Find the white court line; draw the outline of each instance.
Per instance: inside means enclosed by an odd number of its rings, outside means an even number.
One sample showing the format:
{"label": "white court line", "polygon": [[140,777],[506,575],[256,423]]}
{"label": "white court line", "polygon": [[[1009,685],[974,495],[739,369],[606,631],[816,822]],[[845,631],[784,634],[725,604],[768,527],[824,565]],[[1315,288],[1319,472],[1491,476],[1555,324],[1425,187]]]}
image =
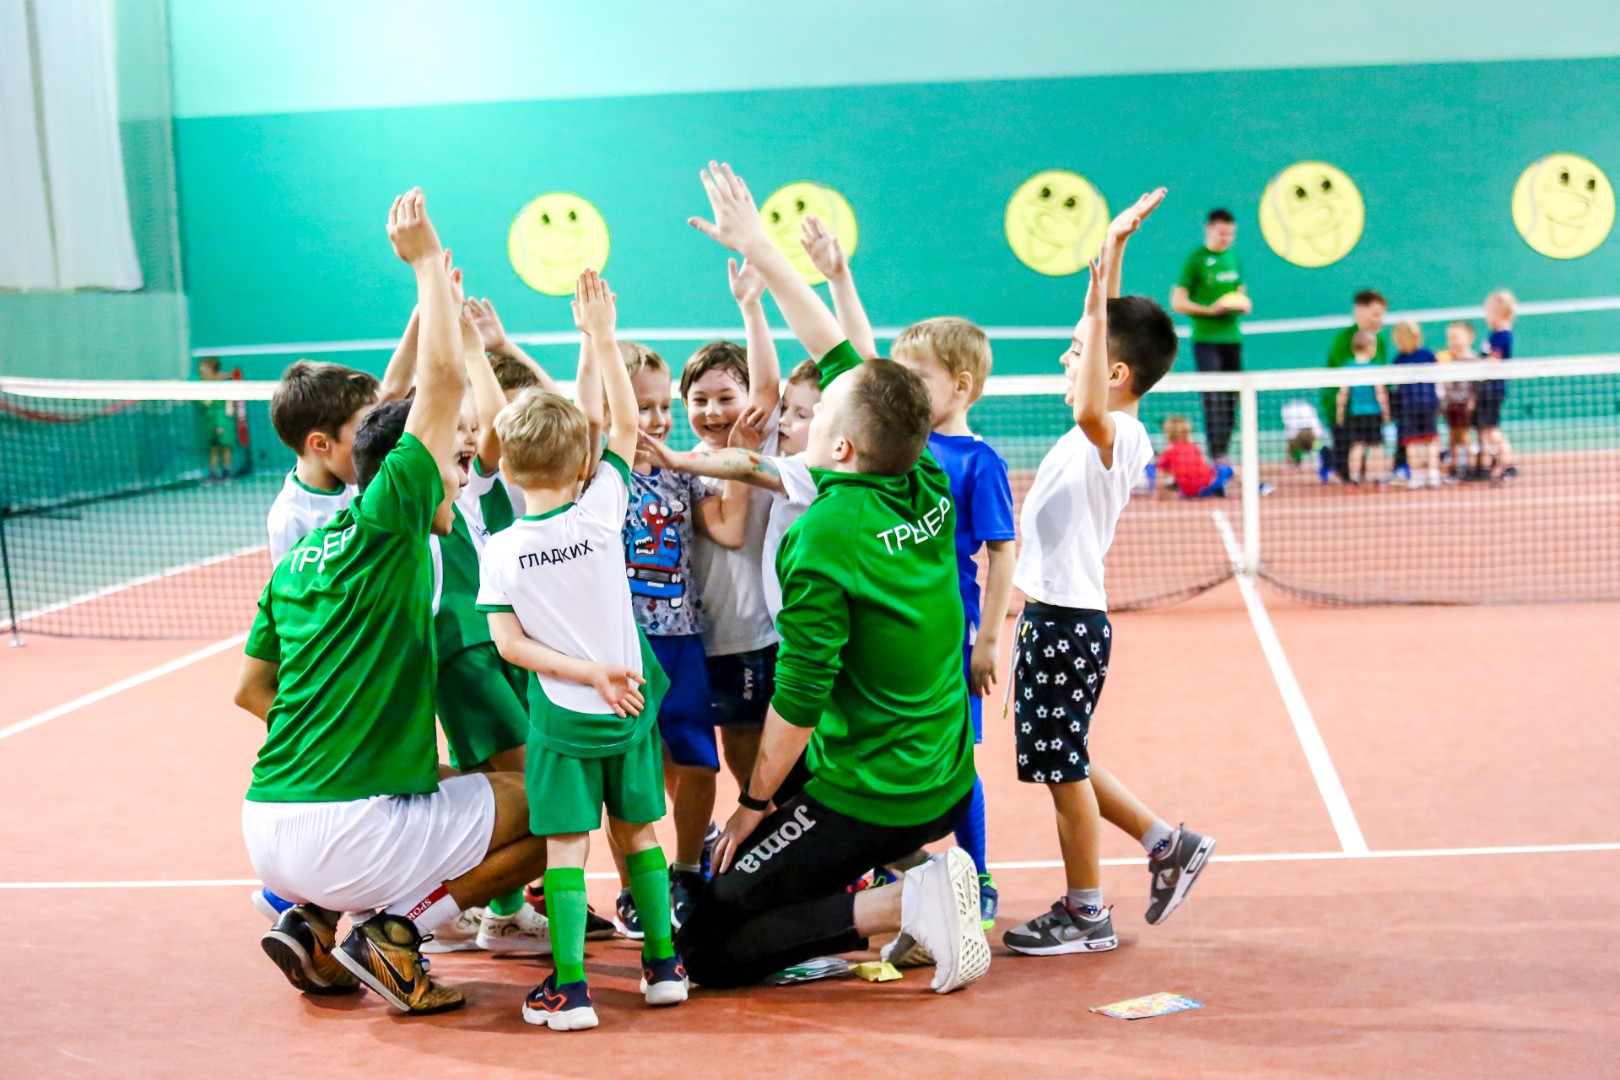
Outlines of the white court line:
{"label": "white court line", "polygon": [[[1303,862],[1375,859],[1436,858],[1610,852],[1620,852],[1620,842],[1463,848],[1420,849],[1350,852],[1259,853],[1211,856],[1211,862],[1238,863]],[[0,882],[0,890],[55,890],[242,887],[257,887],[261,882],[251,878],[233,879],[188,879],[117,881]],[[991,871],[1059,869],[1065,865],[1059,860],[990,862]],[[1112,858],[1100,860],[1102,866],[1139,866],[1146,856],[1132,858]],[[592,872],[585,875],[588,880],[619,880],[616,872]]]}
{"label": "white court line", "polygon": [[[1240,571],[1235,577],[1263,653],[1267,661],[1343,850],[1350,855],[1366,855],[1369,849],[1303,692],[1296,678],[1253,580]],[[1224,511],[1215,510],[1211,514],[1233,566],[1241,569],[1242,550]]]}
{"label": "white court line", "polygon": [[215,643],[26,719],[0,729],[0,740],[23,732],[178,670],[244,643],[247,635],[242,633]]}

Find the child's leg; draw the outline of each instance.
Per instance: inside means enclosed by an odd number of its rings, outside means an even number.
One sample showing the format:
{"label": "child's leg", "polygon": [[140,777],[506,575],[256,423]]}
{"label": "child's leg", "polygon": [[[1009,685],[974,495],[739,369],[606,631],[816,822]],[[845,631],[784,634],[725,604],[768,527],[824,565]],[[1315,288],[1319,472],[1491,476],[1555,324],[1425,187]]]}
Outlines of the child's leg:
{"label": "child's leg", "polygon": [[1352,444],[1349,452],[1347,474],[1352,481],[1361,481],[1365,479],[1365,461],[1367,448],[1366,444],[1357,442]]}
{"label": "child's leg", "polygon": [[762,733],[761,729],[743,726],[726,726],[721,729],[721,742],[726,765],[740,787],[745,786],[751,776],[758,755]]}
{"label": "child's leg", "polygon": [[1366,446],[1364,462],[1364,471],[1367,476],[1377,477],[1383,472],[1382,443],[1373,443]]}
{"label": "child's leg", "polygon": [[675,863],[685,868],[699,867],[705,838],[715,808],[717,771],[701,766],[673,765],[673,773],[676,779],[674,796],[672,800],[675,832]]}
{"label": "child's leg", "polygon": [[588,848],[588,834],[580,833],[547,837],[548,867],[544,876],[545,899],[550,928],[556,979],[559,985],[584,981],[586,976],[583,968],[587,908],[584,869]]}
{"label": "child's leg", "polygon": [[669,869],[652,824],[632,824],[608,817],[608,833],[624,853],[631,890],[644,931],[643,958],[648,960],[663,959],[673,956]]}
{"label": "child's leg", "polygon": [[982,780],[976,776],[969,807],[956,828],[955,835],[957,842],[973,860],[978,873],[983,876],[988,874],[986,855],[985,797]]}
{"label": "child's leg", "polygon": [[1149,856],[1162,853],[1170,844],[1174,832],[1143,803],[1107,768],[1093,763],[1091,767],[1091,779],[1102,818],[1120,829],[1142,844]]}
{"label": "child's leg", "polygon": [[1093,906],[1100,906],[1100,863],[1099,808],[1096,793],[1090,780],[1050,784],[1046,785],[1054,802],[1059,842],[1064,864],[1067,887],[1071,896],[1078,892],[1096,896]]}

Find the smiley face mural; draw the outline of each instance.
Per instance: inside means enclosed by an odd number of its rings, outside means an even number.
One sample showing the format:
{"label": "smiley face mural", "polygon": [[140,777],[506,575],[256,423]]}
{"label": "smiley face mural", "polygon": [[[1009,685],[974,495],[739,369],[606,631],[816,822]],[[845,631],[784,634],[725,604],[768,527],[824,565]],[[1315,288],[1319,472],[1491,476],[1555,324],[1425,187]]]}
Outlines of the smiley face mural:
{"label": "smiley face mural", "polygon": [[1004,225],[1007,241],[1016,257],[1027,267],[1049,277],[1076,274],[1099,251],[1110,219],[1106,200],[1090,181],[1071,171],[1054,169],[1035,174],[1018,187],[1007,203]]}
{"label": "smiley face mural", "polygon": [[1292,264],[1316,269],[1337,262],[1352,250],[1360,238],[1365,222],[1365,207],[1359,189],[1345,173],[1333,165],[1318,161],[1301,161],[1286,167],[1267,184],[1261,199],[1259,218],[1264,238],[1275,253]]}
{"label": "smiley face mural", "polygon": [[1574,259],[1590,253],[1606,239],[1613,226],[1616,208],[1614,191],[1606,175],[1590,160],[1571,153],[1555,153],[1530,164],[1519,178],[1513,190],[1511,208],[1514,225],[1527,244],[1541,255],[1557,259]]}
{"label": "smiley face mural", "polygon": [[572,296],[576,278],[586,268],[603,270],[611,247],[605,219],[594,205],[580,196],[566,192],[551,192],[535,198],[513,219],[508,238],[508,255],[513,268],[524,282],[537,291],[550,296]]}
{"label": "smiley face mural", "polygon": [[851,205],[838,190],[808,181],[800,181],[785,185],[768,196],[760,207],[760,217],[768,237],[808,284],[822,284],[826,279],[814,266],[801,244],[801,224],[805,217],[813,215],[819,218],[828,231],[838,238],[846,256],[854,256],[859,238],[859,227]]}

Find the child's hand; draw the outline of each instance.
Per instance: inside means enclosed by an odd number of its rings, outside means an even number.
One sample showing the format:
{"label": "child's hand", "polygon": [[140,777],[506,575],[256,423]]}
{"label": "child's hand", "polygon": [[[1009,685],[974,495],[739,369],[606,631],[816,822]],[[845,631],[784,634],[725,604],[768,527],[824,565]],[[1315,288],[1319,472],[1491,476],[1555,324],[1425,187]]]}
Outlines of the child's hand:
{"label": "child's hand", "polygon": [[458,319],[462,345],[464,353],[483,352],[482,340],[472,318],[470,306],[464,306],[458,309]]}
{"label": "child's hand", "polygon": [[831,282],[840,278],[848,271],[847,257],[838,238],[827,230],[817,216],[808,214],[801,224],[801,244],[817,270]]}
{"label": "child's hand", "polygon": [[971,693],[982,698],[988,698],[996,681],[998,643],[991,638],[980,636],[975,642],[970,655],[970,666],[969,682]]}
{"label": "child's hand", "polygon": [[1116,216],[1110,224],[1107,234],[1108,241],[1116,244],[1130,237],[1146,219],[1163,201],[1167,192],[1167,188],[1161,187],[1141,196],[1136,202]]}
{"label": "child's hand", "polygon": [[425,208],[425,199],[420,188],[414,188],[395,199],[390,211],[387,228],[390,241],[398,257],[413,266],[440,256],[442,246]]}
{"label": "child's hand", "polygon": [[744,411],[733,426],[727,441],[727,447],[758,451],[763,445],[767,429],[773,410],[755,407],[750,407]]}
{"label": "child's hand", "polygon": [[1106,323],[1109,270],[1109,244],[1105,242],[1104,249],[1098,256],[1090,261],[1090,276],[1084,310],[1085,315],[1091,319],[1091,329],[1094,333],[1097,327]]}
{"label": "child's hand", "polygon": [[450,280],[453,300],[458,311],[462,309],[465,303],[465,294],[462,270],[458,267],[453,267],[450,249],[445,249],[444,254],[446,267]]}
{"label": "child's hand", "polygon": [[736,259],[729,259],[728,264],[731,292],[740,307],[746,308],[760,302],[765,290],[765,284],[763,278],[754,266],[745,260],[740,267]]}
{"label": "child's hand", "polygon": [[577,278],[575,298],[571,303],[576,327],[588,337],[612,336],[616,323],[616,297],[602,278],[593,269],[586,269]]}
{"label": "child's hand", "polygon": [[700,175],[715,219],[712,223],[699,217],[690,217],[687,223],[727,248],[747,256],[749,248],[768,243],[754,200],[743,180],[734,174],[729,165],[712,162]]}
{"label": "child's hand", "polygon": [[627,667],[601,664],[596,666],[592,673],[591,684],[618,717],[638,716],[645,704],[644,698],[638,686],[647,680]]}
{"label": "child's hand", "polygon": [[638,432],[637,458],[653,468],[670,469],[677,469],[677,454],[664,443],[643,432]]}
{"label": "child's hand", "polygon": [[507,343],[507,334],[491,302],[487,298],[481,299],[468,299],[468,311],[481,339],[484,349],[488,351],[496,351],[497,347]]}

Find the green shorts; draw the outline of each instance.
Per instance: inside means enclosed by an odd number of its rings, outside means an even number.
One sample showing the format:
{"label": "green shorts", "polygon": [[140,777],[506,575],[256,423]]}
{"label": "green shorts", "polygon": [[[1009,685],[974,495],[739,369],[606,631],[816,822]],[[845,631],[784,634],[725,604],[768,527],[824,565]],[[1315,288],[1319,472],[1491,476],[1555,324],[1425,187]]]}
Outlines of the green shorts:
{"label": "green shorts", "polygon": [[504,662],[493,642],[482,642],[461,650],[439,662],[437,688],[439,718],[449,748],[451,763],[459,770],[471,769],[488,761],[491,756],[526,743],[529,729],[527,694],[530,673]]}
{"label": "green shorts", "polygon": [[537,837],[591,832],[600,826],[604,807],[609,817],[631,824],[656,823],[665,813],[662,746],[657,725],[650,724],[624,753],[604,757],[584,758],[569,756],[531,742],[528,748],[526,783],[530,807],[530,830]]}

